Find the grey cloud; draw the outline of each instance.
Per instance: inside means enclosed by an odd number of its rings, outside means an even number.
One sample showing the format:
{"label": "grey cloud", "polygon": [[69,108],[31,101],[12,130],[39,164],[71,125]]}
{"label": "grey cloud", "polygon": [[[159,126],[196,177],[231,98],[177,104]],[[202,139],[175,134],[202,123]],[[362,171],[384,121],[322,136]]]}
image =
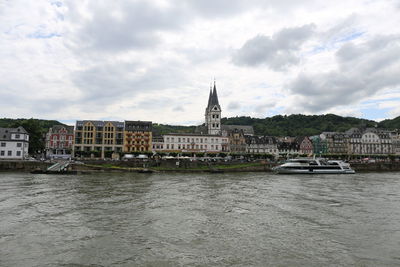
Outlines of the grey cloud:
{"label": "grey cloud", "polygon": [[75,39],[75,44],[80,48],[85,47],[89,49],[96,49],[104,51],[116,51],[129,49],[146,48],[150,48],[159,43],[160,39],[158,33],[161,31],[175,30],[181,27],[186,16],[184,10],[178,6],[174,7],[166,8],[159,7],[150,1],[126,1],[100,2],[96,1],[90,8],[91,15],[91,19],[81,19],[82,25],[79,29]]}
{"label": "grey cloud", "polygon": [[164,62],[166,63],[147,69],[144,73],[136,64],[124,64],[120,63],[98,66],[74,73],[72,79],[75,85],[80,89],[83,94],[81,101],[83,103],[94,103],[100,107],[117,102],[117,101],[131,97],[132,98],[142,93],[155,92],[159,93],[164,89],[175,88],[183,85],[187,81],[184,77],[185,71],[183,67],[175,62]]}
{"label": "grey cloud", "polygon": [[327,73],[315,74],[310,75],[304,74],[299,75],[289,86],[290,91],[294,94],[298,96],[298,103],[297,107],[292,107],[288,110],[301,108],[306,111],[315,112],[320,112],[334,107],[351,104],[372,95],[385,88],[396,86],[400,86],[400,76],[398,72],[400,68],[400,36],[378,36],[373,39],[365,43],[356,45],[352,44],[343,45],[336,53],[336,57],[338,64],[338,69]]}
{"label": "grey cloud", "polygon": [[236,110],[240,108],[241,106],[239,102],[233,101],[234,102],[230,102],[228,105],[228,110]]}
{"label": "grey cloud", "polygon": [[173,108],[173,111],[178,112],[182,112],[186,110],[181,106],[177,106]]}
{"label": "grey cloud", "polygon": [[[291,9],[301,5],[296,0],[280,0],[268,1],[256,0],[251,2],[244,0],[190,0],[186,1],[168,0],[166,6],[160,6],[156,2],[144,0],[138,0],[136,1],[101,1],[89,2],[87,9],[88,15],[82,16],[81,12],[77,6],[82,5],[81,1],[72,1],[65,3],[68,7],[69,12],[66,16],[76,25],[76,32],[72,32],[73,42],[73,46],[78,50],[85,48],[87,52],[93,52],[97,50],[104,52],[108,52],[123,51],[133,49],[141,49],[152,48],[162,42],[160,35],[161,32],[170,31],[178,31],[193,22],[198,18],[216,19],[222,17],[238,15],[252,9],[269,8],[277,9],[284,8],[286,13]],[[306,0],[312,3],[313,0]]]}
{"label": "grey cloud", "polygon": [[296,65],[299,61],[299,56],[297,53],[300,49],[301,45],[313,35],[315,26],[313,24],[309,24],[300,27],[290,28],[285,28],[275,34],[271,37],[262,35],[259,35],[247,41],[233,56],[233,61],[236,65],[243,66],[253,66],[265,65],[274,70],[279,71],[284,69],[291,65]]}

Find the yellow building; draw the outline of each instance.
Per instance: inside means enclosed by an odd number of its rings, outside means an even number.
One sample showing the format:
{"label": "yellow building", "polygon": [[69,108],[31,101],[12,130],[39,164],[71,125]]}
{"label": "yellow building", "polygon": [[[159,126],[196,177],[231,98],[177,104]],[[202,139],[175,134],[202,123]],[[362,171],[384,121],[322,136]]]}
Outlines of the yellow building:
{"label": "yellow building", "polygon": [[76,124],[74,136],[74,141],[73,151],[75,156],[81,156],[88,157],[92,155],[95,157],[102,157],[100,158],[111,157],[111,153],[120,153],[123,149],[123,145],[124,123],[116,121],[77,121]]}
{"label": "yellow building", "polygon": [[129,153],[130,152],[152,152],[152,122],[146,121],[125,121],[124,142],[123,152]]}

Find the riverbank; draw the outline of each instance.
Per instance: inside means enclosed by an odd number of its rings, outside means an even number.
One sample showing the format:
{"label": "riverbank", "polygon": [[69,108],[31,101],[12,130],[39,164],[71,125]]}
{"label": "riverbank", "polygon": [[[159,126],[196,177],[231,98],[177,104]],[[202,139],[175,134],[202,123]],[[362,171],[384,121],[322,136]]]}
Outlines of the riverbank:
{"label": "riverbank", "polygon": [[[209,172],[213,173],[222,172],[270,172],[273,167],[277,164],[266,161],[240,162],[241,161],[218,162],[188,161],[190,160],[162,160],[158,161],[152,160],[112,161],[95,160],[78,163],[71,163],[70,170],[80,172]],[[13,171],[26,172],[30,172],[40,170],[45,170],[54,163],[49,162],[29,161],[0,161],[0,171],[7,172]],[[357,172],[385,172],[400,171],[400,162],[377,162],[375,163],[355,163],[351,164],[352,168]]]}

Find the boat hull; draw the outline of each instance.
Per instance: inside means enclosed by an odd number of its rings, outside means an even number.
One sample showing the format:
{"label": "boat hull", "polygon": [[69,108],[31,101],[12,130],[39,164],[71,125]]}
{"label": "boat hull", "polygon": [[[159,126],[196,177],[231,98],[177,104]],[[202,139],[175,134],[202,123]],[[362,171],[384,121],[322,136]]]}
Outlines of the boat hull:
{"label": "boat hull", "polygon": [[352,169],[312,169],[314,168],[301,169],[277,168],[273,168],[273,171],[278,174],[353,174],[356,172]]}

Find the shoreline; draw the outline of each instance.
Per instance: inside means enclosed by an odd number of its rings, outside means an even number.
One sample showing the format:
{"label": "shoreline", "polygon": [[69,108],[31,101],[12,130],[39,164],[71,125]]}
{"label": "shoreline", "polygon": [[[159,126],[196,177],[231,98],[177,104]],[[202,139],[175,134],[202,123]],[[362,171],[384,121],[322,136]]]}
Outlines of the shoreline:
{"label": "shoreline", "polygon": [[[71,174],[80,174],[101,172],[104,173],[109,172],[114,173],[119,172],[156,173],[171,173],[175,172],[180,173],[224,173],[247,172],[272,172],[271,168],[277,165],[272,163],[263,161],[259,162],[206,162],[181,162],[181,164],[177,164],[176,161],[167,161],[163,162],[149,161],[145,162],[141,161],[89,161],[83,164],[71,163],[68,172]],[[0,172],[29,172],[46,173],[46,169],[55,163],[34,161],[0,161]],[[400,162],[378,162],[376,163],[355,163],[351,164],[352,168],[358,173],[375,172],[396,172],[400,171]],[[55,174],[61,174],[57,172],[52,172]]]}

